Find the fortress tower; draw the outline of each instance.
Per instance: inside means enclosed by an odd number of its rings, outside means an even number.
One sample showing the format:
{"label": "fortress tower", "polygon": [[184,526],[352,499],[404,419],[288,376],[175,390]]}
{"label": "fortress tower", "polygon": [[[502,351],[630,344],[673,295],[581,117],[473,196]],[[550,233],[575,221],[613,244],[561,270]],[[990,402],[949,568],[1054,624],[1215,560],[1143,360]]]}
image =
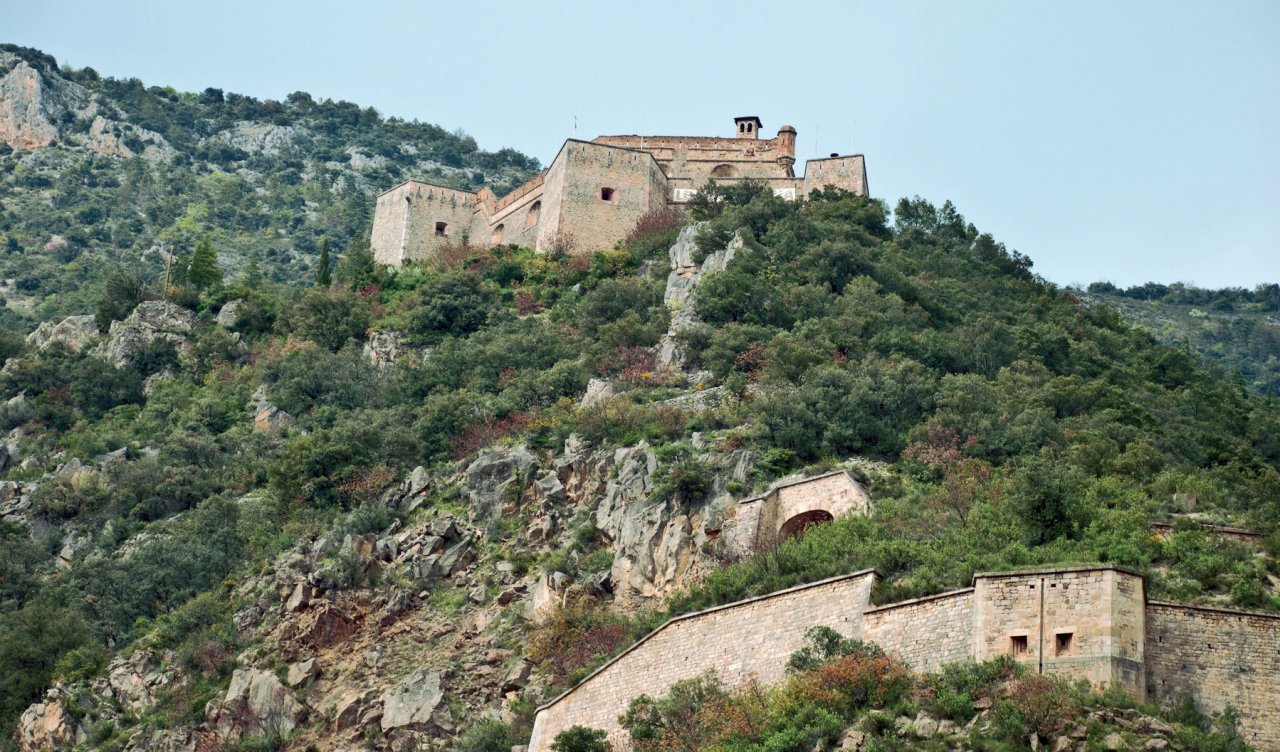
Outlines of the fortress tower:
{"label": "fortress tower", "polygon": [[625,236],[642,214],[667,206],[684,204],[707,182],[761,181],[785,199],[796,200],[827,184],[869,196],[863,155],[849,155],[807,161],[803,178],[794,176],[796,129],[784,124],[773,139],[761,138],[762,120],[755,116],[737,117],[732,137],[641,136],[637,135],[600,136],[592,141],[567,140],[547,169],[508,195],[498,198],[487,188],[472,193],[420,181],[407,181],[378,196],[371,239],[375,262],[392,266],[426,259],[443,244],[464,242],[481,246],[516,243],[542,251],[561,246],[582,254],[609,247]]}

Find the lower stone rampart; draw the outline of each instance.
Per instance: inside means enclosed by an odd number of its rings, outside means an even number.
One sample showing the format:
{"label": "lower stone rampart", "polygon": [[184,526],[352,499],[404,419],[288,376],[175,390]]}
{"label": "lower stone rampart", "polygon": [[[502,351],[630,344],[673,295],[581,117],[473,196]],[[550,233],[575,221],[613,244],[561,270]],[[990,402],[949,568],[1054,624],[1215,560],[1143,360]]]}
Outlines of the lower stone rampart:
{"label": "lower stone rampart", "polygon": [[804,645],[804,633],[812,626],[825,625],[848,637],[861,637],[862,621],[877,575],[867,570],[676,618],[663,625],[573,688],[538,711],[529,748],[530,752],[547,752],[557,733],[578,724],[607,731],[612,741],[621,741],[625,733],[617,723],[632,698],[642,694],[661,697],[673,683],[712,671],[731,686],[753,677],[766,684],[782,680],[789,655]]}
{"label": "lower stone rampart", "polygon": [[753,676],[765,685],[782,680],[789,655],[803,645],[804,633],[814,625],[827,625],[844,635],[873,643],[919,671],[936,671],[944,664],[1009,655],[1034,672],[1063,675],[1123,687],[1141,699],[1161,704],[1177,703],[1191,697],[1205,712],[1236,708],[1244,738],[1260,752],[1280,752],[1280,615],[1276,615],[1146,601],[1144,576],[1120,567],[1096,565],[974,575],[974,587],[900,603],[870,607],[870,593],[878,577],[871,569],[673,619],[538,712],[529,752],[547,752],[557,733],[577,724],[604,730],[624,749],[628,740],[617,722],[632,698],[642,694],[662,697],[673,683],[712,671],[731,687]]}
{"label": "lower stone rampart", "polygon": [[973,657],[973,587],[960,590],[871,609],[863,617],[863,640],[876,644],[888,654],[921,671],[935,670],[943,664],[969,660]]}
{"label": "lower stone rampart", "polygon": [[1246,740],[1259,750],[1280,750],[1280,616],[1150,601],[1147,606],[1146,636],[1147,650],[1147,700],[1163,703],[1180,701],[1191,696],[1202,709],[1216,712],[1230,706],[1239,711],[1240,727]]}

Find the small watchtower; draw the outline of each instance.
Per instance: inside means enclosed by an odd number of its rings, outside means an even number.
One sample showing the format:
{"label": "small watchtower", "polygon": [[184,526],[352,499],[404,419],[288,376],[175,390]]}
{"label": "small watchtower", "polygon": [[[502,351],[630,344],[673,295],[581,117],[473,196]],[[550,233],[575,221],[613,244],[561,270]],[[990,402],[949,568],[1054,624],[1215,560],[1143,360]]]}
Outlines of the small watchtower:
{"label": "small watchtower", "polygon": [[736,131],[735,138],[757,139],[762,123],[759,117],[755,116],[744,116],[735,118]]}

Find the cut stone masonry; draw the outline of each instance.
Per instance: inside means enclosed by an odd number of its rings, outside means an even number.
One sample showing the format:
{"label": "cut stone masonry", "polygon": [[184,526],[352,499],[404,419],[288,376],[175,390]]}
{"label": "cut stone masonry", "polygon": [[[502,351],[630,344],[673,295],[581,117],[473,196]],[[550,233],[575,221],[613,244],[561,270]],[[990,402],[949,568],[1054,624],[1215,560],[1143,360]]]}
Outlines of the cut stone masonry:
{"label": "cut stone masonry", "polygon": [[370,241],[377,264],[396,265],[429,259],[444,244],[463,243],[481,247],[512,244],[548,250],[588,253],[611,246],[626,235],[642,215],[666,206],[685,204],[708,182],[762,181],[780,196],[793,201],[827,185],[868,196],[865,162],[862,155],[836,155],[807,161],[803,177],[794,174],[796,130],[785,124],[772,139],[760,139],[761,121],[755,116],[735,118],[736,134],[730,138],[632,135],[602,136],[590,142],[567,139],[547,170],[500,199],[486,187],[475,193],[418,181],[407,181],[378,196]]}
{"label": "cut stone masonry", "polygon": [[1218,712],[1231,705],[1239,714],[1242,737],[1262,752],[1280,751],[1280,616],[1146,601],[1143,575],[1115,566],[1082,566],[976,574],[971,588],[884,606],[872,606],[869,599],[879,573],[866,570],[674,618],[538,711],[529,751],[546,752],[557,734],[577,724],[607,731],[612,741],[627,741],[618,721],[632,698],[642,693],[660,697],[676,682],[714,670],[730,686],[752,678],[766,684],[782,680],[788,655],[802,645],[804,633],[814,625],[826,625],[846,636],[875,643],[917,670],[932,671],[947,663],[1011,655],[1035,672],[1058,674],[1122,686],[1142,701],[1175,702],[1191,696],[1203,710]]}

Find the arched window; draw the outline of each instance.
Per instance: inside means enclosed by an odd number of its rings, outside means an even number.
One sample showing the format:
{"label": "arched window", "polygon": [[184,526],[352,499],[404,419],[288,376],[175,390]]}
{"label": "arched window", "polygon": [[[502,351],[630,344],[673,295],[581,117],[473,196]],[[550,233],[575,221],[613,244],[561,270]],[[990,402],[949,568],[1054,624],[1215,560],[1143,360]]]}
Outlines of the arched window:
{"label": "arched window", "polygon": [[833,520],[833,516],[825,510],[814,510],[795,515],[784,524],[780,531],[780,538],[784,540],[802,533],[807,528],[815,525],[824,524]]}
{"label": "arched window", "polygon": [[435,236],[442,237],[446,236],[447,224],[444,222],[435,222]]}
{"label": "arched window", "polygon": [[601,200],[607,202],[613,202],[615,195],[615,189],[608,187],[602,187],[600,193]]}
{"label": "arched window", "polygon": [[529,208],[526,219],[526,229],[536,225],[539,219],[541,205],[541,201],[535,201]]}
{"label": "arched window", "polygon": [[732,177],[736,177],[737,173],[736,169],[732,165],[726,164],[719,164],[714,167],[711,172],[712,177],[728,178]]}
{"label": "arched window", "polygon": [[501,244],[504,230],[504,224],[498,224],[493,230],[490,239],[490,245],[495,246]]}

